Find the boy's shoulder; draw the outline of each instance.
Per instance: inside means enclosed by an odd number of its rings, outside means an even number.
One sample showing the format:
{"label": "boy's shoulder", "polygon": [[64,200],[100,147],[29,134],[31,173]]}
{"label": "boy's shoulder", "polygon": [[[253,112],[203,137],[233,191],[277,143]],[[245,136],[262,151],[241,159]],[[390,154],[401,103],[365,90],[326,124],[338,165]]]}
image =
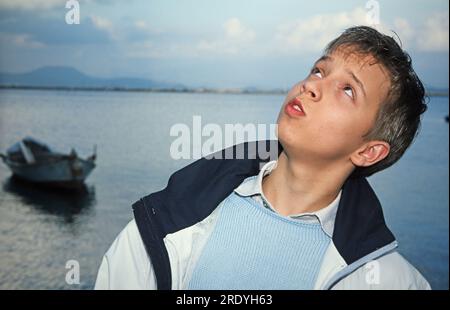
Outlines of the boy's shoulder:
{"label": "boy's shoulder", "polygon": [[156,289],[156,279],[151,262],[148,257],[147,253],[136,224],[133,218],[118,235],[110,247],[105,254],[97,276],[95,288],[98,289]]}

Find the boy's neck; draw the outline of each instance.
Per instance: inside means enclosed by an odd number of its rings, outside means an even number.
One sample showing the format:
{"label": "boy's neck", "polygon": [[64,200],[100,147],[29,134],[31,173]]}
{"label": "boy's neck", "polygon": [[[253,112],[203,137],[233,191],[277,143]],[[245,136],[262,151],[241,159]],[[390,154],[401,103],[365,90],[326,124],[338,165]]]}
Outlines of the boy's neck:
{"label": "boy's neck", "polygon": [[349,169],[343,165],[331,164],[329,166],[317,165],[317,163],[303,162],[290,160],[283,151],[279,157],[276,168],[268,176],[263,179],[262,189],[265,196],[278,213],[285,216],[304,213],[310,213],[318,211],[328,206],[336,198],[349,174]]}

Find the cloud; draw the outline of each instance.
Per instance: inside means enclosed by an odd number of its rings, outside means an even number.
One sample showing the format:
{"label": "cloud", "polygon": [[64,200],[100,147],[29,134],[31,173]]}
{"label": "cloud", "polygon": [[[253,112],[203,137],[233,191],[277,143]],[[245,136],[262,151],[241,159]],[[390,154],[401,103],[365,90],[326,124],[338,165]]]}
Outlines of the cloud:
{"label": "cloud", "polygon": [[394,38],[397,42],[401,41],[403,48],[432,52],[448,51],[449,47],[449,16],[448,12],[442,13],[434,13],[427,17],[422,26],[416,23],[412,24],[406,18],[398,17],[390,22],[382,22],[377,25],[370,25],[366,11],[361,8],[357,8],[352,11],[329,14],[325,14],[317,15],[301,20],[285,23],[279,26],[275,35],[275,39],[280,47],[278,51],[282,53],[319,52],[323,50],[326,45],[348,27],[359,25],[366,25],[374,27],[381,32]]}
{"label": "cloud", "polygon": [[284,51],[288,53],[293,51],[296,52],[315,52],[322,51],[327,44],[344,30],[350,26],[367,24],[366,15],[366,11],[361,8],[357,8],[350,12],[342,12],[334,14],[325,14],[317,15],[304,19],[286,23],[279,26],[276,35],[276,39]]}
{"label": "cloud", "polygon": [[232,19],[227,20],[224,24],[225,35],[228,40],[237,41],[252,41],[255,37],[255,32],[250,29],[243,26],[239,19],[235,18],[230,18]]}
{"label": "cloud", "polygon": [[[68,0],[0,0],[0,9],[9,10],[29,11],[33,11],[48,10],[58,8],[62,10],[66,10],[65,5]],[[101,5],[111,5],[111,4],[120,1],[114,0],[78,0],[80,6],[84,6],[86,4],[97,3]]]}
{"label": "cloud", "polygon": [[226,42],[228,41],[222,40],[212,41],[206,40],[202,40],[198,43],[197,48],[197,50],[201,53],[206,53],[210,55],[223,54],[234,55],[238,54],[239,50],[239,48],[234,44],[230,44]]}
{"label": "cloud", "polygon": [[120,23],[120,32],[123,39],[127,41],[132,42],[155,40],[157,38],[160,40],[171,40],[174,34],[172,33],[166,32],[159,29],[152,24],[145,20],[139,19],[137,20],[125,20]]}
{"label": "cloud", "polygon": [[449,12],[438,12],[440,13],[435,13],[426,19],[417,39],[417,43],[419,50],[424,51],[431,51],[435,52],[444,51],[449,51]]}
{"label": "cloud", "polygon": [[[8,15],[0,15],[0,26],[1,32],[13,35],[18,35],[24,38],[24,42],[36,41],[49,46],[56,45],[100,44],[108,43],[112,42],[110,28],[107,21],[97,18],[86,17],[82,18],[79,25],[67,25],[63,17],[54,16],[46,17],[39,15],[35,15],[30,12],[21,12],[20,14],[9,17]],[[25,33],[27,37],[23,37]]]}
{"label": "cloud", "polygon": [[[133,28],[128,29],[127,39],[132,39],[124,49],[127,57],[132,58],[194,58],[208,56],[232,56],[241,53],[253,43],[256,36],[254,31],[245,25],[237,18],[230,18],[223,23],[220,35],[215,39],[201,39],[197,41],[193,38],[182,38],[178,35],[174,34],[163,33],[151,28],[145,21],[141,20],[134,21]],[[132,40],[136,38],[140,40]],[[193,41],[198,43],[192,43]]]}
{"label": "cloud", "polygon": [[31,35],[27,34],[15,34],[0,32],[0,45],[5,46],[11,46],[34,49],[39,48],[45,47],[45,44],[41,42],[34,40]]}
{"label": "cloud", "polygon": [[[415,50],[423,52],[445,52],[449,50],[449,16],[448,12],[443,13],[439,12],[435,12],[425,18],[424,22],[421,24],[415,23],[414,25],[404,18],[398,18],[394,19],[392,30],[384,31],[392,35],[392,31],[398,34],[402,43],[402,48],[409,50]],[[387,25],[384,29],[388,29]]]}
{"label": "cloud", "polygon": [[134,27],[139,30],[146,31],[150,31],[151,29],[147,22],[143,20],[136,20],[134,23]]}
{"label": "cloud", "polygon": [[93,15],[89,17],[92,23],[92,25],[100,31],[107,33],[112,40],[120,40],[120,35],[118,30],[117,32],[113,25],[113,24],[109,19],[102,17]]}
{"label": "cloud", "polygon": [[91,19],[95,27],[102,30],[111,31],[113,30],[112,22],[105,18],[98,16],[91,16]]}
{"label": "cloud", "polygon": [[223,34],[221,38],[212,40],[202,39],[197,45],[197,51],[200,53],[207,53],[210,55],[235,55],[241,52],[253,42],[256,36],[254,31],[242,24],[242,22],[237,18],[232,18],[223,23]]}
{"label": "cloud", "polygon": [[0,0],[0,9],[19,10],[29,10],[50,9],[55,7],[59,7],[64,8],[65,4],[65,1],[57,0]]}
{"label": "cloud", "polygon": [[131,58],[152,59],[156,59],[169,57],[173,55],[174,49],[172,46],[168,46],[164,47],[159,44],[155,44],[155,42],[149,41],[140,41],[136,42],[131,42],[129,45],[125,47],[125,53],[126,57]]}
{"label": "cloud", "polygon": [[397,18],[394,20],[394,24],[393,31],[398,34],[399,37],[403,48],[409,48],[413,43],[416,32],[412,25],[409,22],[409,21],[403,18]]}
{"label": "cloud", "polygon": [[148,41],[157,38],[161,41],[166,40],[170,40],[170,37],[174,35],[170,33],[165,33],[149,25],[147,21],[143,20],[137,20],[125,19],[118,21],[95,15],[88,17],[96,29],[108,34],[109,38],[119,44],[140,43],[147,45]]}

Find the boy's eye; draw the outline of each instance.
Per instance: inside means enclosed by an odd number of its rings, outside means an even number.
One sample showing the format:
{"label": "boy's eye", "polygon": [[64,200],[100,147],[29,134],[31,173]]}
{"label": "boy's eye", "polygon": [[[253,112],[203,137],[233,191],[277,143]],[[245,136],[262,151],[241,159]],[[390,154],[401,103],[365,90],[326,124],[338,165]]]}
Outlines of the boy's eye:
{"label": "boy's eye", "polygon": [[354,97],[354,93],[352,88],[348,86],[344,88],[344,91],[347,95],[348,96],[353,99]]}
{"label": "boy's eye", "polygon": [[311,70],[311,74],[314,75],[319,76],[317,77],[322,78],[322,74],[320,70],[321,69],[319,69],[316,67]]}

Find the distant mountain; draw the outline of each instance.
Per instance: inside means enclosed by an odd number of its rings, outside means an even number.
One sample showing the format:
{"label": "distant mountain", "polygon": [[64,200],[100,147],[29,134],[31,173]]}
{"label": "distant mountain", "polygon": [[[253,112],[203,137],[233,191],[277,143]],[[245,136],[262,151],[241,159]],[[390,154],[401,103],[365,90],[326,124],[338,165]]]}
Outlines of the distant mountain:
{"label": "distant mountain", "polygon": [[137,89],[183,89],[184,85],[160,82],[147,79],[131,78],[98,78],[87,75],[71,67],[47,66],[49,67],[43,67],[27,73],[16,74],[8,73],[0,73],[0,86],[30,87],[52,87],[85,88],[114,88]]}
{"label": "distant mountain", "polygon": [[[27,73],[20,73],[16,74],[10,73],[0,73],[0,87],[60,88],[103,89],[131,90],[138,89],[145,89],[158,91],[167,91],[203,93],[223,93],[264,94],[285,94],[289,90],[280,88],[268,89],[256,87],[235,88],[187,87],[181,84],[156,81],[148,79],[134,78],[99,78],[87,75],[71,67],[57,66],[46,66]],[[435,88],[427,85],[426,89],[429,96],[448,96],[450,90],[443,88]]]}

